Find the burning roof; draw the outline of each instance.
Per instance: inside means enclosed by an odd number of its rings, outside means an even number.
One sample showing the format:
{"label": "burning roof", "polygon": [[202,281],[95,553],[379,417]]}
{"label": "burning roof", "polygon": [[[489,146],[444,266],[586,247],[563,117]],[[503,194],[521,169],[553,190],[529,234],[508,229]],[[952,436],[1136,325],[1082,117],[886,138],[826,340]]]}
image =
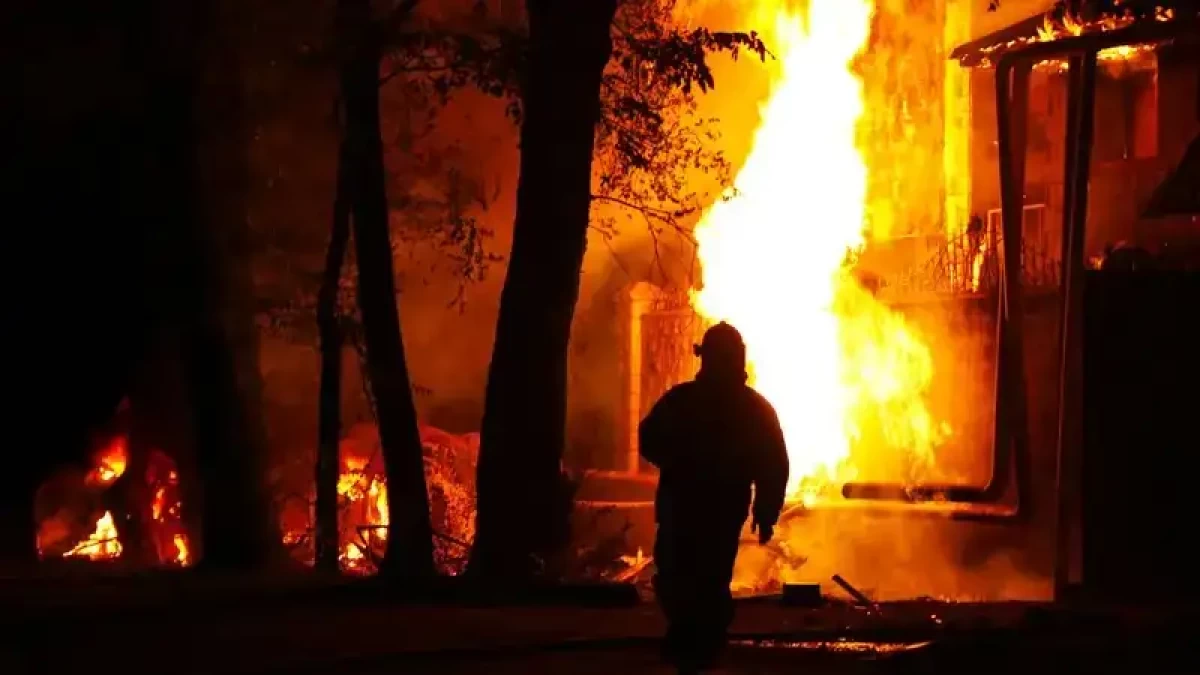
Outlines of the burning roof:
{"label": "burning roof", "polygon": [[[1060,7],[1028,18],[959,46],[951,52],[950,58],[957,60],[965,67],[988,68],[1001,55],[1030,45],[1117,31],[1148,23],[1170,23],[1182,26],[1200,17],[1200,11],[1194,2],[1163,2],[1152,7],[1147,6],[1134,9],[1131,5],[1115,11],[1073,13]],[[1127,62],[1153,50],[1155,45],[1131,39],[1129,43],[1102,49],[1096,57],[1102,62]]]}

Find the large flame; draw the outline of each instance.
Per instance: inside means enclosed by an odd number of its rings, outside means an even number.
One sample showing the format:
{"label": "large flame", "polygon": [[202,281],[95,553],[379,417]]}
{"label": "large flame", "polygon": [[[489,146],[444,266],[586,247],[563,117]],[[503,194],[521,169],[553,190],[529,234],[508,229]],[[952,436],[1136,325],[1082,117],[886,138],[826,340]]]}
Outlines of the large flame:
{"label": "large flame", "polygon": [[864,110],[863,84],[851,64],[868,40],[874,8],[872,0],[811,0],[806,16],[786,10],[781,3],[760,2],[749,25],[771,27],[763,36],[777,55],[772,86],[749,154],[735,181],[736,195],[714,205],[696,228],[704,287],[692,297],[696,310],[710,320],[727,320],[738,328],[746,340],[753,385],[775,405],[786,437],[792,468],[790,490],[794,497],[809,498],[831,483],[851,479],[873,458],[902,452],[911,464],[927,462],[944,429],[931,417],[922,399],[932,377],[931,353],[899,316],[876,301],[854,278],[847,262],[866,242],[867,164],[858,145],[858,126]]}

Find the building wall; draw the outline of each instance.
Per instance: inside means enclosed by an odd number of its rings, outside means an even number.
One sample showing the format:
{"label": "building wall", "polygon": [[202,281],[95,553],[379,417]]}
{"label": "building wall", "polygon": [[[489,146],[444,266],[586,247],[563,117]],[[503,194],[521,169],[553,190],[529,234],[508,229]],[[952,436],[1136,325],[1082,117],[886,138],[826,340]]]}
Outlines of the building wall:
{"label": "building wall", "polygon": [[[1085,257],[1099,257],[1107,245],[1129,244],[1154,249],[1199,236],[1189,218],[1145,220],[1140,217],[1152,193],[1177,163],[1188,143],[1199,133],[1200,60],[1194,50],[1167,48],[1133,68],[1101,64],[1097,78]],[[1041,70],[1033,72],[1030,85],[1025,193],[1025,202],[1045,204],[1048,245],[1061,237],[1067,96],[1067,73]],[[970,73],[969,207],[974,214],[1000,208],[999,169],[993,71],[977,69]]]}

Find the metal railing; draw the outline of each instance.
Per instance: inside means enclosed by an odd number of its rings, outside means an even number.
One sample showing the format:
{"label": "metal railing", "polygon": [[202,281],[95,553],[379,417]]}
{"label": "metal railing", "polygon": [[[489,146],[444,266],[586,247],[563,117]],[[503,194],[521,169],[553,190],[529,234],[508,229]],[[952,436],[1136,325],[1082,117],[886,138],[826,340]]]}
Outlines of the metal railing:
{"label": "metal railing", "polygon": [[[892,278],[883,280],[881,294],[889,300],[901,302],[934,296],[991,296],[999,291],[1003,239],[999,209],[988,212],[982,230],[968,230],[940,244],[928,259],[909,268]],[[1045,230],[1045,204],[1024,206],[1025,235],[1021,243],[1021,285],[1028,289],[1047,289],[1059,286],[1061,258],[1048,242]]]}

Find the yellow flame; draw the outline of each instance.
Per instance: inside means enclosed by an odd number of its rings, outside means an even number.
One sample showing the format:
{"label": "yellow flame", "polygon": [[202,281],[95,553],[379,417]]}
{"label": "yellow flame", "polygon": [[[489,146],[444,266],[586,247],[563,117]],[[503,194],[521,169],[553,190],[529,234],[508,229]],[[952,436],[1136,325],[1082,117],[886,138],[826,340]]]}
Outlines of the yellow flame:
{"label": "yellow flame", "polygon": [[368,497],[374,512],[371,513],[373,524],[381,527],[375,531],[375,536],[381,539],[387,539],[389,519],[387,486],[382,480],[374,479],[368,490]]}
{"label": "yellow flame", "polygon": [[933,375],[929,349],[909,330],[902,318],[881,305],[853,279],[847,264],[848,254],[864,246],[868,169],[858,145],[858,123],[863,113],[863,85],[850,64],[867,43],[874,6],[871,0],[811,0],[806,17],[787,10],[783,2],[756,5],[760,16],[748,17],[750,25],[774,27],[763,36],[779,58],[774,64],[773,82],[751,150],[735,181],[736,195],[713,205],[696,229],[704,287],[692,296],[695,309],[710,321],[727,320],[745,336],[753,385],[775,405],[786,437],[792,469],[790,493],[805,500],[831,481],[849,480],[857,474],[863,449],[855,442],[866,436],[883,441],[872,453],[899,449],[926,461],[944,430],[929,414],[922,397]]}
{"label": "yellow flame", "polygon": [[161,521],[164,517],[164,513],[166,508],[166,488],[161,486],[156,489],[152,500],[151,509],[152,518],[157,521]]}
{"label": "yellow flame", "polygon": [[191,561],[190,549],[186,535],[178,533],[173,536],[173,541],[176,551],[174,562],[179,565],[185,567],[190,565]]}
{"label": "yellow flame", "polygon": [[122,554],[123,548],[119,540],[118,532],[111,512],[107,510],[97,521],[95,531],[69,551],[65,552],[63,557],[84,557],[93,560],[118,558]]}

